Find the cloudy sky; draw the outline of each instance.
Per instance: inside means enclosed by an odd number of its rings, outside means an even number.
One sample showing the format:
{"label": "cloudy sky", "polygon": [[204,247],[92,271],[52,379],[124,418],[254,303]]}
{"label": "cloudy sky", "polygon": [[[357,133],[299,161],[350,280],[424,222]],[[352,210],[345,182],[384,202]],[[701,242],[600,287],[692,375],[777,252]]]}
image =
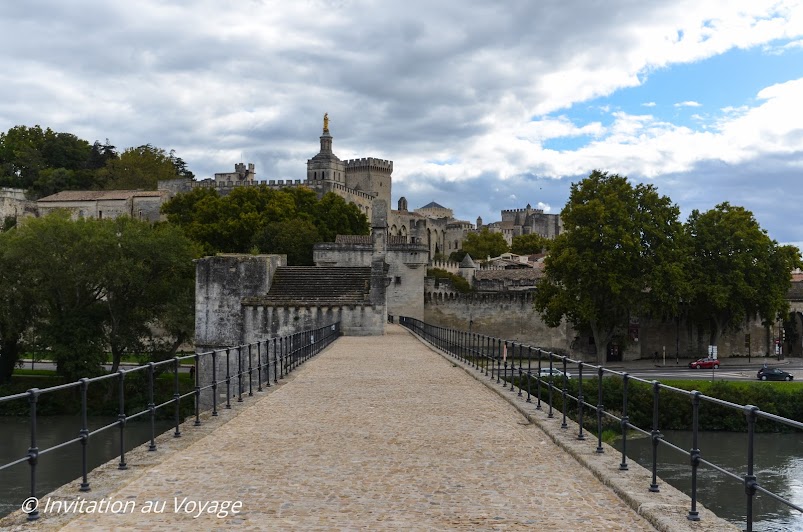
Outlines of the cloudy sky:
{"label": "cloudy sky", "polygon": [[532,205],[557,214],[568,199],[569,186],[596,168],[651,183],[680,206],[684,220],[693,209],[706,210],[725,200],[752,210],[761,225],[780,243],[803,243],[803,1],[746,0],[530,0],[392,1],[346,0],[242,1],[207,0],[114,2],[83,0],[28,0],[0,3],[0,132],[16,125],[42,125],[92,141],[108,139],[120,149],[148,143],[176,152],[200,179],[232,168],[236,162],[255,162],[259,179],[303,179],[306,160],[317,153],[323,113],[328,111],[335,152],[341,159],[370,156],[394,160],[393,202],[406,195],[411,209],[434,200],[453,209],[459,219],[497,221],[500,209]]}

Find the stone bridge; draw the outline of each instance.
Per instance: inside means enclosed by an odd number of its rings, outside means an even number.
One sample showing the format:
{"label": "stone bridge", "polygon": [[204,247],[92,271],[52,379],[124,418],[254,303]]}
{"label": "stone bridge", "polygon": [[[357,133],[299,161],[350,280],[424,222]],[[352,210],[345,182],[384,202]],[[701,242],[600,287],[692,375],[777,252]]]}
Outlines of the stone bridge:
{"label": "stone bridge", "polygon": [[19,511],[0,522],[0,528],[11,530],[189,530],[349,530],[354,529],[459,530],[736,530],[703,508],[699,523],[687,521],[689,499],[664,483],[660,493],[649,493],[650,473],[633,463],[628,471],[618,471],[619,457],[610,447],[603,455],[595,453],[596,441],[576,441],[576,428],[560,429],[560,416],[552,418],[476,371],[440,353],[397,325],[389,325],[383,337],[343,337],[280,383],[213,417],[207,415],[200,427],[186,426],[180,439],[162,435],[157,452],[146,452],[147,445],[128,455],[129,471],[116,470],[116,459],[91,473],[92,491],[80,494],[75,485],[67,485],[41,499],[106,501],[126,510],[78,514],[41,512],[41,519],[30,525]]}

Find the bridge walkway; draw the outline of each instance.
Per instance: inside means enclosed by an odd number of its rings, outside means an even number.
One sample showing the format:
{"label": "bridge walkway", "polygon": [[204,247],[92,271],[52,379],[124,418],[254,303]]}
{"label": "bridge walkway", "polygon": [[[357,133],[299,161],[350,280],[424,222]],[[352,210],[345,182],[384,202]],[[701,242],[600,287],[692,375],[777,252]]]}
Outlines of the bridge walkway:
{"label": "bridge walkway", "polygon": [[[84,514],[67,523],[64,530],[229,530],[330,530],[334,529],[475,530],[654,530],[652,526],[500,397],[397,325],[389,325],[384,337],[344,337],[294,373],[288,383],[273,388],[216,429],[136,476],[122,471],[109,500],[135,501],[137,512]],[[197,517],[174,508],[175,501],[241,501],[241,512],[223,517],[207,514]],[[141,513],[148,501],[167,501],[164,513]]]}

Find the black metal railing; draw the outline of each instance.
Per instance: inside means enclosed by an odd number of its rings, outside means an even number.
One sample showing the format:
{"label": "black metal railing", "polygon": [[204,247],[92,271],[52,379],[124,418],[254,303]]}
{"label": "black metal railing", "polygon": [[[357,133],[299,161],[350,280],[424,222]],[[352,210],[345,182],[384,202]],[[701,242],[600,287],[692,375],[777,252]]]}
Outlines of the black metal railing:
{"label": "black metal railing", "polygon": [[[628,471],[627,452],[628,431],[634,431],[651,438],[652,447],[650,492],[659,492],[658,477],[658,461],[659,447],[663,446],[689,457],[691,484],[691,501],[687,519],[697,522],[700,518],[697,506],[697,483],[699,466],[706,466],[730,479],[743,484],[746,497],[746,530],[752,531],[754,518],[753,511],[754,497],[759,493],[802,513],[803,508],[760,485],[754,467],[754,434],[757,421],[762,419],[781,424],[796,430],[803,430],[803,423],[766,412],[754,405],[741,405],[705,395],[698,391],[689,391],[632,376],[626,372],[616,371],[552,353],[540,348],[475,333],[432,325],[416,319],[401,316],[398,323],[407,328],[429,343],[476,369],[515,394],[518,386],[518,396],[525,397],[527,403],[536,402],[535,409],[542,410],[542,387],[545,393],[548,406],[547,417],[554,418],[553,394],[560,394],[562,409],[561,429],[568,429],[567,414],[570,404],[575,404],[578,429],[577,440],[585,440],[584,419],[587,409],[596,415],[597,453],[605,453],[602,438],[605,420],[613,420],[620,428],[622,441],[620,470]],[[745,468],[743,473],[735,473],[703,458],[699,445],[699,418],[701,404],[711,404],[744,413],[747,436]],[[692,448],[687,450],[665,440],[659,426],[661,395],[670,393],[687,396],[692,406]],[[628,416],[628,393],[631,382],[640,382],[651,387],[653,402],[652,422],[649,430],[632,424]],[[621,415],[603,405],[603,380],[605,376],[620,378],[622,382]],[[583,396],[583,380],[589,371],[597,377],[597,403],[591,403]],[[576,396],[568,392],[569,367],[578,372],[578,382]]]}
{"label": "black metal railing", "polygon": [[[22,393],[0,397],[0,404],[28,400],[30,416],[30,447],[19,459],[0,465],[0,471],[25,462],[30,465],[30,497],[37,497],[37,466],[40,456],[77,443],[81,443],[82,481],[78,491],[85,492],[90,490],[88,475],[88,447],[94,436],[117,427],[119,431],[119,470],[127,469],[124,443],[126,423],[132,420],[145,417],[149,418],[151,431],[148,451],[156,451],[156,413],[161,409],[167,410],[172,404],[175,427],[173,437],[181,437],[181,400],[194,397],[194,426],[201,426],[202,391],[211,396],[212,417],[218,415],[219,386],[226,386],[226,408],[231,408],[231,400],[236,394],[238,402],[242,402],[244,393],[253,396],[255,382],[258,392],[273,384],[332,343],[340,334],[340,322],[331,325],[239,346],[188,355],[150,363],[92,378],[83,378],[78,381],[42,389],[34,388]],[[77,389],[80,396],[80,409],[81,425],[77,437],[43,449],[38,449],[37,424],[37,405],[41,397],[57,391]],[[88,406],[87,394],[89,387],[98,383],[117,380],[118,387],[118,413],[116,421],[91,431],[88,427]],[[126,414],[125,379],[129,376],[144,373],[147,381],[147,406],[134,413]],[[154,390],[155,375],[166,370],[173,373],[173,394],[169,400],[156,404]],[[182,361],[191,361],[190,372],[194,381],[194,386],[190,392],[181,393],[179,376]],[[39,511],[34,506],[28,514],[28,521],[39,519]],[[218,366],[225,364],[225,378],[218,379]]]}

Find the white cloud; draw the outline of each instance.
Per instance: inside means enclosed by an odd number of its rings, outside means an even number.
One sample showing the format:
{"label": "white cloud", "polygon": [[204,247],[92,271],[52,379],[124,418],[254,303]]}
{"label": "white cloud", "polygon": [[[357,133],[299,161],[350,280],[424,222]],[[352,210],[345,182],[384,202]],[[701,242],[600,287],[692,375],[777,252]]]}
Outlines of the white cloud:
{"label": "white cloud", "polygon": [[[648,178],[693,171],[703,163],[735,165],[787,156],[800,149],[799,81],[764,89],[750,108],[738,102],[710,119],[710,129],[701,132],[664,121],[651,114],[631,114],[618,103],[583,123],[567,118],[568,110],[593,106],[589,100],[643,84],[653,72],[712,57],[730,50],[754,47],[780,48],[791,58],[803,43],[803,10],[800,0],[672,0],[594,3],[578,0],[512,3],[502,10],[492,0],[474,0],[462,5],[415,0],[399,3],[379,3],[368,0],[224,3],[208,0],[192,2],[145,0],[134,3],[32,1],[0,3],[4,30],[0,36],[0,132],[18,124],[41,124],[91,140],[108,138],[120,148],[148,143],[176,151],[201,178],[229,168],[243,156],[256,163],[259,178],[302,178],[305,161],[316,152],[322,114],[328,111],[339,157],[372,156],[394,159],[394,195],[424,192],[430,197],[442,187],[476,182],[478,196],[500,187],[497,202],[507,201],[510,186],[528,187],[524,174],[546,179],[583,175],[595,167]],[[584,147],[558,151],[541,148],[551,139],[572,139]],[[463,194],[442,199],[471,205],[479,201]],[[654,95],[644,95],[644,108],[658,107]],[[691,99],[676,106],[701,107]]]}

